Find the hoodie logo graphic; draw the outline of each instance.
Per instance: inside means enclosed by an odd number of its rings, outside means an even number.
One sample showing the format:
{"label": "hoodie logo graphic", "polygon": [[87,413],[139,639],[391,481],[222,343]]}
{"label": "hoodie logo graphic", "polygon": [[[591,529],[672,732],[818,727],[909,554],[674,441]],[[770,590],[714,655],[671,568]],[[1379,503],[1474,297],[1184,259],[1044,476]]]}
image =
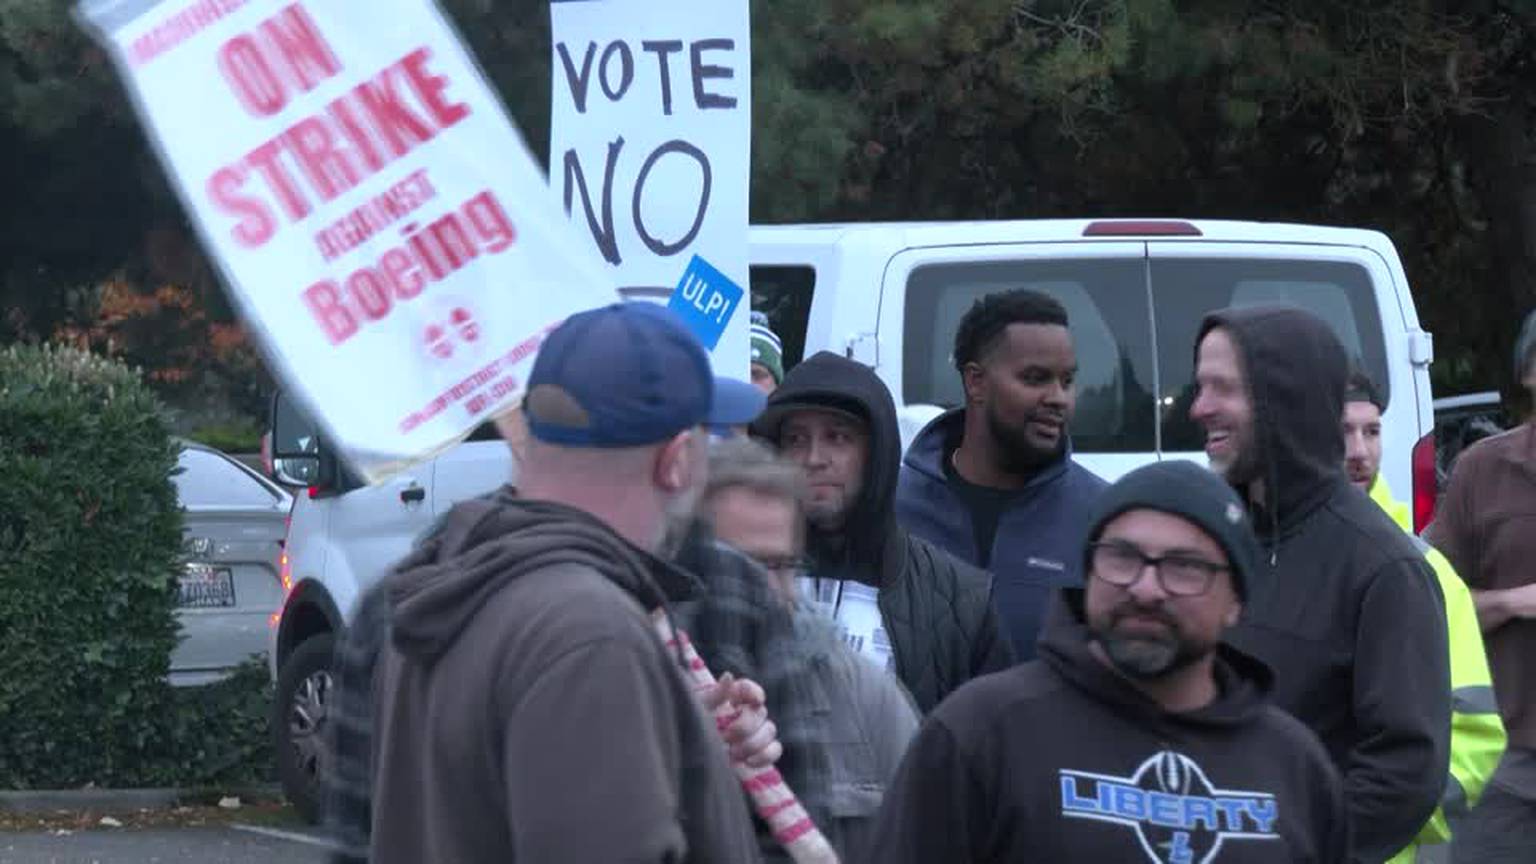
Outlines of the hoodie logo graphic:
{"label": "hoodie logo graphic", "polygon": [[1226,841],[1243,840],[1273,841],[1280,838],[1275,831],[1279,813],[1278,800],[1270,793],[1216,789],[1194,759],[1171,751],[1161,751],[1146,760],[1127,778],[1073,770],[1059,771],[1062,816],[1131,827],[1149,860],[1157,864],[1214,864]]}
{"label": "hoodie logo graphic", "polygon": [[1225,514],[1227,521],[1231,524],[1236,525],[1241,522],[1243,515],[1242,507],[1235,503],[1228,503]]}
{"label": "hoodie logo graphic", "polygon": [[1027,560],[1027,565],[1031,567],[1050,570],[1056,572],[1065,572],[1067,566],[1063,563],[1058,561],[1031,556]]}

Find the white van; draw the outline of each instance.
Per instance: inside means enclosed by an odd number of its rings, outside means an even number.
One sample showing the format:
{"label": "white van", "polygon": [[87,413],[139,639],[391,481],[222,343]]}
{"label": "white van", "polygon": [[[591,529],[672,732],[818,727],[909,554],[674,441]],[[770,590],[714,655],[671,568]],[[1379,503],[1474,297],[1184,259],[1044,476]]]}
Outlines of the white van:
{"label": "white van", "polygon": [[[1079,361],[1077,412],[1072,428],[1076,459],[1108,480],[1160,457],[1202,459],[1203,435],[1190,419],[1195,331],[1206,312],[1232,305],[1285,301],[1310,309],[1332,325],[1352,358],[1374,378],[1389,406],[1384,416],[1384,475],[1398,494],[1412,494],[1419,526],[1427,522],[1435,499],[1435,456],[1429,375],[1433,340],[1421,329],[1399,257],[1388,238],[1379,232],[1296,225],[1194,220],[1053,220],[1008,222],[754,227],[751,234],[751,285],[754,308],[766,312],[784,343],[786,369],[814,351],[831,350],[873,366],[901,405],[906,442],[926,420],[961,401],[960,381],[950,359],[954,329],[973,301],[988,293],[1023,286],[1058,297],[1069,313]],[[407,551],[412,539],[455,502],[486,491],[511,478],[509,451],[488,425],[455,450],[375,488],[358,487],[321,447],[296,445],[308,432],[278,398],[275,449],[291,482],[318,480],[295,506],[289,538],[288,600],[274,635],[272,659],[279,683],[277,720],[280,772],[289,795],[301,809],[312,813],[319,730],[324,726],[331,644],[357,597]]]}

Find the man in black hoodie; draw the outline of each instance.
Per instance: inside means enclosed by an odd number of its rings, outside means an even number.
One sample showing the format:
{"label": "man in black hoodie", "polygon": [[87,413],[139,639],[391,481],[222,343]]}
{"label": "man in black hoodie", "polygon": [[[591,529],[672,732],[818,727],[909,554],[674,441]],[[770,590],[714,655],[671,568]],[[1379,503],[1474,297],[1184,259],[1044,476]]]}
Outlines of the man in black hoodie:
{"label": "man in black hoodie", "polygon": [[1260,589],[1259,551],[1240,501],[1218,478],[1191,462],[1162,462],[1131,472],[1101,495],[1082,556],[1087,588],[1064,588],[1039,645],[1039,660],[973,681],[956,692],[927,719],[885,800],[868,864],[1003,862],[1253,862],[1343,864],[1348,854],[1347,822],[1338,775],[1315,735],[1267,701],[1271,677],[1265,665],[1221,643],[1222,632],[1235,623],[1246,599]]}
{"label": "man in black hoodie", "polygon": [[829,352],[820,352],[789,372],[752,430],[802,466],[806,474],[807,552],[811,566],[801,583],[807,602],[822,609],[841,625],[850,644],[896,674],[925,713],[947,694],[973,676],[1006,667],[1013,659],[1006,639],[1000,638],[992,602],[991,576],[898,528],[894,510],[900,455],[899,427],[891,394],[872,369]]}
{"label": "man in black hoodie", "polygon": [[1215,312],[1203,321],[1196,351],[1196,396],[1190,415],[1207,433],[1206,452],[1213,465],[1243,497],[1251,511],[1273,576],[1252,598],[1245,621],[1229,636],[1231,643],[1275,668],[1276,703],[1316,731],[1343,774],[1357,862],[1380,864],[1411,843],[1439,802],[1447,771],[1450,725],[1447,634],[1441,594],[1423,555],[1382,510],[1351,485],[1345,473],[1340,425],[1349,360],[1328,325],[1296,307],[1252,306]]}

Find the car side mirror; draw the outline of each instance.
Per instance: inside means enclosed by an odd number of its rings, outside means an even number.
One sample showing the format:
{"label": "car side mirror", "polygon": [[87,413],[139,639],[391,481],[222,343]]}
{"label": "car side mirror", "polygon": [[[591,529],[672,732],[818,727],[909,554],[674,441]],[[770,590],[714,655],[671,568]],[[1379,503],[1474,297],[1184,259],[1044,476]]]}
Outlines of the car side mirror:
{"label": "car side mirror", "polygon": [[324,444],[317,424],[284,392],[278,392],[273,398],[270,414],[271,452],[274,479],[285,486],[310,488],[312,495],[334,486],[338,475],[335,457]]}
{"label": "car side mirror", "polygon": [[274,459],[273,479],[282,485],[292,487],[317,487],[320,474],[320,462],[319,458],[299,457]]}

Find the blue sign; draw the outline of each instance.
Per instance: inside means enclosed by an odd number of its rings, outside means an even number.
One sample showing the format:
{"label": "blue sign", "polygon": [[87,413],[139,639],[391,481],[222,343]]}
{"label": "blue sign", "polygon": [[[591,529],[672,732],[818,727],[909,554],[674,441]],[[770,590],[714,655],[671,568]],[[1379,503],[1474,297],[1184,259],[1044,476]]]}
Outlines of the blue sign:
{"label": "blue sign", "polygon": [[708,350],[714,351],[744,295],[743,289],[699,256],[694,255],[669,301],[668,307],[677,313]]}

